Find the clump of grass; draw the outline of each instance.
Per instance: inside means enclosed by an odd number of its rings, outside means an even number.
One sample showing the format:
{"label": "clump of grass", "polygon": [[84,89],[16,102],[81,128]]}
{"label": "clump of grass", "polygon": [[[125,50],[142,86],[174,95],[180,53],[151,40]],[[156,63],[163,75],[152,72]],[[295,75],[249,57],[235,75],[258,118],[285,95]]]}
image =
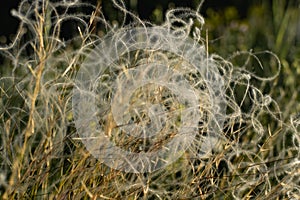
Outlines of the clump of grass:
{"label": "clump of grass", "polygon": [[[277,95],[276,88],[283,89],[278,83],[282,68],[278,57],[270,51],[257,52],[241,51],[232,55],[225,59],[215,54],[208,54],[208,41],[201,31],[204,20],[198,12],[191,9],[179,8],[170,10],[166,15],[166,22],[160,26],[144,22],[126,8],[123,1],[113,1],[114,6],[124,14],[124,20],[120,22],[120,27],[113,26],[102,13],[100,3],[96,6],[75,1],[52,2],[47,0],[22,1],[18,10],[12,12],[21,22],[16,38],[10,46],[0,48],[1,54],[5,55],[9,61],[0,79],[0,128],[1,138],[0,159],[1,163],[0,182],[0,194],[3,199],[23,198],[56,199],[188,199],[222,198],[247,199],[254,197],[264,199],[298,198],[300,194],[299,153],[300,148],[299,117],[286,112],[271,94]],[[110,168],[89,149],[84,140],[103,135],[120,147],[132,152],[154,152],[165,147],[169,141],[180,135],[181,125],[198,125],[187,134],[193,139],[178,159],[159,169],[146,173],[132,173],[125,170]],[[88,64],[97,64],[101,49],[107,40],[95,33],[108,33],[113,41],[123,41],[118,36],[120,32],[125,34],[136,27],[151,28],[169,31],[174,38],[167,39],[171,48],[190,37],[194,38],[192,45],[187,51],[199,46],[199,55],[195,53],[191,57],[201,58],[200,66],[194,67],[190,60],[185,59],[185,55],[167,51],[157,44],[156,49],[138,49],[130,51],[131,46],[118,46],[124,53],[107,68],[101,68],[93,74],[81,73]],[[78,114],[72,105],[73,91],[82,86],[76,82],[81,74],[84,81],[86,75],[96,76],[95,83],[90,80],[93,88],[85,88],[87,93],[92,95],[97,108],[91,117],[97,124],[77,120]],[[144,73],[138,66],[145,66],[146,76],[162,81],[157,86],[151,82],[136,88],[128,86],[127,89],[135,89],[127,102],[117,98],[113,95],[126,93],[126,83],[137,84],[139,75]],[[75,23],[77,32],[70,40],[64,41],[61,30],[68,20]],[[146,134],[157,129],[158,133],[154,139],[129,136],[126,131],[132,130]],[[77,122],[81,122],[80,127],[97,127],[85,139],[81,136]],[[180,96],[194,93],[197,104],[184,102]],[[193,119],[186,115],[188,106],[197,113]],[[169,77],[160,77],[163,72],[177,74],[174,80]],[[170,83],[189,90],[176,93],[176,89]],[[205,143],[205,138],[213,139],[214,149]],[[159,112],[164,112],[160,122],[153,124]],[[88,101],[79,108],[87,108],[92,104]],[[126,25],[126,17],[131,18],[132,24]],[[146,113],[153,108],[155,116]],[[207,75],[198,69],[204,68]],[[290,104],[295,104],[296,96]],[[79,114],[85,114],[84,110],[80,110]],[[221,97],[222,101],[215,101]],[[224,112],[217,111],[224,108]],[[118,118],[118,114],[125,115]],[[107,53],[118,54],[112,51]],[[158,111],[154,111],[159,106]]]}

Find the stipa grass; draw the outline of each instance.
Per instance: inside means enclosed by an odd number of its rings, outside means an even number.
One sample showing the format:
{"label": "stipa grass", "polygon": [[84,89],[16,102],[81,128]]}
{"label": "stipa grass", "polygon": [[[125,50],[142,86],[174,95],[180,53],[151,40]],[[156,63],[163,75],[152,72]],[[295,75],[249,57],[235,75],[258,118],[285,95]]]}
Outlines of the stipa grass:
{"label": "stipa grass", "polygon": [[[101,14],[100,5],[96,7],[76,1],[53,2],[45,0],[41,1],[23,1],[13,14],[22,21],[15,41],[9,47],[1,47],[1,53],[10,60],[7,71],[1,75],[0,84],[1,175],[0,180],[2,199],[20,198],[55,199],[176,199],[227,198],[244,199],[255,198],[266,199],[299,198],[299,140],[299,115],[291,116],[289,121],[282,120],[282,112],[271,94],[273,89],[270,85],[275,82],[282,66],[275,54],[267,51],[259,53],[247,52],[239,52],[226,60],[216,55],[207,55],[207,41],[201,36],[201,30],[204,20],[198,12],[183,8],[170,10],[166,15],[166,22],[160,26],[144,22],[125,8],[123,1],[113,1],[114,5],[125,15],[124,20],[119,27],[115,27]],[[192,133],[192,140],[180,157],[162,168],[146,173],[131,173],[108,167],[99,161],[83,140],[100,137],[103,132],[120,147],[131,152],[154,152],[165,147],[169,141],[180,134],[180,128],[184,123],[187,128],[191,119],[197,125],[188,134]],[[168,31],[175,38],[166,38],[166,42],[174,52],[178,44],[173,41],[184,41],[192,35],[194,44],[200,46],[198,54],[189,56],[200,57],[202,67],[206,67],[208,73],[201,73],[189,59],[185,59],[184,53],[180,54],[164,49],[146,34],[146,40],[154,41],[153,49],[139,49],[131,50],[131,46],[112,42],[117,41],[124,42],[127,37],[109,40],[119,51],[108,51],[106,56],[99,53],[99,48],[107,40],[94,34],[96,26],[103,27],[103,32],[109,32],[112,38],[120,33],[127,32],[137,27],[147,31],[151,28]],[[74,123],[78,114],[72,110],[72,101],[74,88],[82,89],[76,80],[78,75],[95,77],[95,82],[91,79],[93,87],[83,91],[92,96],[97,108],[90,119],[96,119],[96,124],[85,121],[80,121],[83,127],[96,127],[85,139],[80,134],[80,130]],[[80,73],[85,64],[100,63],[112,55],[119,55],[117,59],[100,74]],[[66,21],[74,21],[79,34],[69,41],[64,41],[61,35],[61,29]],[[225,111],[218,116],[214,115],[220,102],[215,100],[213,95],[217,86],[221,88],[215,96],[222,95]],[[190,96],[194,93],[197,104],[180,100],[180,95]],[[198,114],[193,120],[184,114],[189,106]],[[215,148],[205,147],[204,140],[209,137],[213,141]],[[118,93],[126,100],[127,109],[122,104],[122,99],[113,99]],[[172,83],[193,92],[181,90],[179,95]],[[90,14],[81,13],[82,6],[94,11]],[[130,17],[134,23],[125,26],[125,17]],[[140,137],[141,133],[148,134],[153,132],[154,138]],[[126,89],[134,89],[127,99]],[[157,79],[160,83],[147,82],[148,79]],[[218,123],[222,118],[222,126],[211,126]],[[130,40],[131,45],[142,41]],[[88,101],[81,109],[91,106]],[[139,82],[147,83],[135,88]],[[135,137],[129,134],[130,131],[136,133]],[[107,57],[98,60],[99,55]],[[196,46],[191,45],[187,52]],[[143,72],[145,77],[139,78]],[[219,83],[215,88],[213,83]]]}

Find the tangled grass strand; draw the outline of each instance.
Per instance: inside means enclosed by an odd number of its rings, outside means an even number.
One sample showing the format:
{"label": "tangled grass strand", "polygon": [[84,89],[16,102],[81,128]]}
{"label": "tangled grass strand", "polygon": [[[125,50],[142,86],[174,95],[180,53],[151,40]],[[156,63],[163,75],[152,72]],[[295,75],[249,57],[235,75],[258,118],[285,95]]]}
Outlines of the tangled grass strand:
{"label": "tangled grass strand", "polygon": [[[284,70],[277,56],[270,51],[256,52],[237,52],[226,59],[216,54],[209,54],[206,41],[201,32],[205,20],[199,13],[199,9],[177,8],[166,11],[166,21],[160,25],[155,25],[144,21],[127,9],[124,2],[119,0],[111,2],[125,16],[118,27],[106,19],[100,7],[77,1],[66,1],[54,2],[46,0],[23,1],[13,13],[20,21],[20,27],[12,44],[0,48],[0,53],[6,57],[7,69],[1,69],[0,86],[0,164],[0,196],[4,199],[40,198],[45,199],[198,199],[213,198],[246,199],[254,197],[261,199],[297,199],[300,195],[299,153],[300,149],[299,116],[286,113],[279,104],[274,89],[265,87],[276,83],[279,73]],[[67,20],[76,24],[76,32],[69,41],[64,38],[62,31]],[[132,18],[133,22],[126,25],[126,17]],[[94,12],[85,13],[84,7]]]}

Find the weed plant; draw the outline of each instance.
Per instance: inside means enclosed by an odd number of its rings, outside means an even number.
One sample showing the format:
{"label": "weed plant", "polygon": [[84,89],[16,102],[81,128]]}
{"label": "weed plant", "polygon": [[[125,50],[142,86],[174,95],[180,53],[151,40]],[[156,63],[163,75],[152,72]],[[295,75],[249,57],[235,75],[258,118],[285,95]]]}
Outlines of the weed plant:
{"label": "weed plant", "polygon": [[[168,11],[164,21],[159,25],[144,21],[127,9],[123,1],[112,0],[112,4],[122,18],[118,22],[107,20],[101,8],[101,0],[97,6],[77,1],[23,0],[17,9],[11,13],[20,20],[20,26],[14,41],[7,46],[0,47],[1,55],[5,57],[5,61],[0,70],[0,195],[2,199],[300,199],[300,136],[299,77],[300,73],[299,56],[299,10],[289,1],[274,0],[271,4],[265,2],[258,6],[253,6],[246,20],[237,20],[234,8],[229,8],[222,14],[209,9],[205,25],[199,9],[175,8]],[[85,62],[97,61],[97,57],[91,59],[90,55],[97,55],[106,34],[113,36],[137,27],[148,28],[158,27],[172,32],[179,41],[189,38],[198,44],[203,67],[217,74],[205,79],[192,65],[190,61],[182,56],[160,48],[138,50],[124,53],[108,68],[103,70],[101,79],[97,80],[95,97],[98,109],[94,116],[102,132],[119,146],[131,152],[151,152],[164,147],[171,140],[179,134],[181,125],[195,119],[197,126],[193,134],[192,141],[178,159],[164,167],[150,172],[134,173],[109,167],[100,161],[86,145],[85,140],[99,136],[92,132],[90,137],[83,138],[76,123],[81,123],[85,126],[94,126],[83,121],[76,121],[78,114],[84,114],[84,110],[76,113],[72,105],[74,89],[80,88],[76,79]],[[197,96],[197,112],[200,118],[192,119],[184,116],[185,106],[171,88],[150,84],[137,88],[128,101],[129,108],[124,109],[123,99],[114,100],[114,96],[118,91],[118,87],[126,91],[126,87],[118,84],[117,80],[133,72],[138,66],[151,64],[166,66],[172,71],[176,71],[184,82]],[[125,113],[131,117],[122,120],[130,124],[143,124],[141,132],[148,132],[159,128],[146,124],[154,121],[143,112],[136,112],[138,106],[147,108],[147,103],[165,105],[161,111],[168,112],[162,122],[164,126],[153,141],[129,136],[125,134],[127,129],[118,124],[117,112]],[[213,90],[217,87],[222,88],[216,96],[222,95],[225,111],[216,117],[214,114],[220,107],[214,107]],[[62,34],[62,29],[69,25],[74,35],[66,41]],[[207,137],[214,141],[214,148],[208,148],[204,141]],[[212,124],[223,125],[215,128],[217,133],[211,133]],[[189,95],[188,90],[182,90],[183,95]],[[81,109],[90,106],[88,101]],[[216,82],[222,85],[213,86]],[[218,124],[220,118],[223,122]]]}

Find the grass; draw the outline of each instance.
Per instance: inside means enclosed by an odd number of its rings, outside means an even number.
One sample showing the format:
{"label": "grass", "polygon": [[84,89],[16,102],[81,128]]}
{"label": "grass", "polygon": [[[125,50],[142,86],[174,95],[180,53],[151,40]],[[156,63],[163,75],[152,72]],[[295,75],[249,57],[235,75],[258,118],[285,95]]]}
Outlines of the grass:
{"label": "grass", "polygon": [[[132,52],[123,56],[116,64],[123,65],[120,70],[106,70],[98,88],[99,93],[106,90],[106,95],[100,96],[99,105],[111,103],[115,90],[113,86],[115,80],[122,72],[125,76],[138,65],[154,62],[166,63],[170,69],[180,72],[190,86],[199,92],[200,99],[199,112],[202,116],[191,144],[178,160],[161,169],[148,173],[129,173],[111,168],[100,162],[84,147],[83,138],[77,133],[75,124],[76,116],[72,109],[73,88],[77,86],[75,80],[77,73],[88,55],[103,39],[102,35],[107,33],[116,34],[118,29],[101,14],[101,1],[95,6],[78,2],[64,1],[56,3],[43,0],[30,3],[24,0],[13,14],[21,20],[20,28],[12,45],[0,48],[0,52],[6,58],[4,63],[0,68],[0,162],[1,166],[0,179],[0,195],[2,199],[254,199],[300,199],[300,177],[299,166],[300,138],[299,131],[300,119],[299,94],[300,78],[298,9],[295,2],[274,0],[271,4],[265,2],[252,6],[246,19],[239,19],[235,8],[230,7],[219,13],[208,8],[205,23],[200,33],[202,16],[190,9],[169,10],[166,22],[160,22],[162,26],[179,30],[183,37],[192,36],[210,53],[203,56],[211,61],[206,65],[215,66],[222,76],[224,93],[227,105],[222,129],[222,138],[209,156],[200,156],[203,136],[208,135],[209,123],[213,120],[209,89],[214,80],[204,82],[199,73],[195,72],[189,62],[171,53],[160,50],[154,51],[149,50]],[[166,133],[153,142],[142,139],[136,141],[127,135],[123,129],[119,127],[109,110],[98,115],[100,127],[113,135],[113,140],[134,152],[145,151],[153,151],[164,147],[165,142],[177,135],[183,122],[182,116],[172,115],[173,110],[183,112],[186,106],[166,87],[147,85],[136,90],[129,104],[133,106],[141,105],[145,102],[164,105],[164,110],[168,112],[166,124],[160,133]],[[119,15],[124,14],[134,22],[132,26],[153,26],[142,21],[132,13],[125,9],[122,3],[113,1]],[[61,30],[71,21],[74,25],[74,37],[66,42],[62,36]],[[133,121],[137,124],[150,120],[147,114],[136,112]],[[119,20],[119,25],[125,27],[126,20]]]}

